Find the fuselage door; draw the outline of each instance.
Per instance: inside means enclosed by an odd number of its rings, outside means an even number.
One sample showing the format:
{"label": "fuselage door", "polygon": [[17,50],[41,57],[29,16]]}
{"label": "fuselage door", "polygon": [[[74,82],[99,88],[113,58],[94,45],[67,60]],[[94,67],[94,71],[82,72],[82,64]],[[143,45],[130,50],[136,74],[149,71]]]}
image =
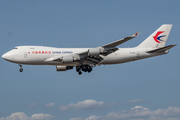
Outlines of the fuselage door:
{"label": "fuselage door", "polygon": [[26,52],[24,52],[24,58],[27,58],[28,57],[28,53]]}
{"label": "fuselage door", "polygon": [[139,58],[140,56],[140,52],[136,52],[136,57]]}

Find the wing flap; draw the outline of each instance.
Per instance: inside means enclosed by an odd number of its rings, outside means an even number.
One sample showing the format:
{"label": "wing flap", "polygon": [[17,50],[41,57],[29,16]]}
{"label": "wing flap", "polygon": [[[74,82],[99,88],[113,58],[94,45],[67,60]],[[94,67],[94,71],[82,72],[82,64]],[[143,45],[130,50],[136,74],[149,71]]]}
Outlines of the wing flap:
{"label": "wing flap", "polygon": [[89,63],[97,64],[103,60],[103,58],[99,56],[88,56],[85,60],[87,61],[85,62],[91,62]]}
{"label": "wing flap", "polygon": [[110,48],[106,50],[104,50],[101,54],[101,55],[106,56],[120,49],[116,48]]}

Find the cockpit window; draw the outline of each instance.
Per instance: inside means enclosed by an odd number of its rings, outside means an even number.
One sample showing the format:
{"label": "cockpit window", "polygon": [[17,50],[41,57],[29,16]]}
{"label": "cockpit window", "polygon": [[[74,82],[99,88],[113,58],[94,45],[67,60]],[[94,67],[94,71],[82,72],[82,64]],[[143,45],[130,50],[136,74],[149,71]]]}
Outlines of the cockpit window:
{"label": "cockpit window", "polygon": [[19,49],[16,47],[14,48],[12,49]]}

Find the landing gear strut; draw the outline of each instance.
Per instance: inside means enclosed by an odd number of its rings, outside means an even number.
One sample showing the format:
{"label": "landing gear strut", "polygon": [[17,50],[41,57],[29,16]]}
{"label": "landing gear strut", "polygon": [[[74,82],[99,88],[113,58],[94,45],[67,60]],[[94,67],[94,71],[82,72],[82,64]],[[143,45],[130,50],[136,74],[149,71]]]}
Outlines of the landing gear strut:
{"label": "landing gear strut", "polygon": [[19,65],[20,67],[19,71],[22,72],[23,72],[23,70],[22,65]]}
{"label": "landing gear strut", "polygon": [[[87,72],[90,73],[92,71],[92,67],[90,65],[80,65],[80,66],[76,66],[76,70],[80,76],[82,74],[82,71],[84,72]],[[81,71],[81,70],[83,70]]]}

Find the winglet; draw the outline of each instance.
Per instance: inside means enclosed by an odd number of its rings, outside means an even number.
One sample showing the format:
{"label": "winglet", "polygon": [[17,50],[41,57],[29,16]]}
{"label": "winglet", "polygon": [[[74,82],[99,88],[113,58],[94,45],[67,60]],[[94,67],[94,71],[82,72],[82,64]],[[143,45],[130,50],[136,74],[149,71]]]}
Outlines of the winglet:
{"label": "winglet", "polygon": [[139,32],[134,33],[136,34],[131,35],[131,37],[136,37],[141,33]]}

